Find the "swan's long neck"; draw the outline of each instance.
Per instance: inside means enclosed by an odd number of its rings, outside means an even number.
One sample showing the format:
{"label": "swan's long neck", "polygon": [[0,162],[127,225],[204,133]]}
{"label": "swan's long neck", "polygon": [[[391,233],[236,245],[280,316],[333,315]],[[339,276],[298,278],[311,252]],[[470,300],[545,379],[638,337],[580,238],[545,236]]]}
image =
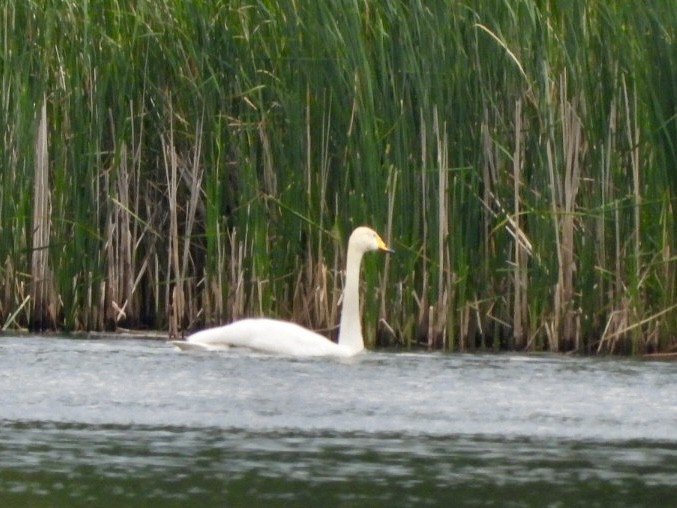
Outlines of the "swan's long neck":
{"label": "swan's long neck", "polygon": [[363,253],[358,249],[352,247],[349,242],[347,258],[346,277],[342,301],[342,309],[338,341],[339,345],[350,349],[351,351],[358,352],[364,349],[364,345],[361,328],[360,306],[359,299],[359,281],[360,269]]}

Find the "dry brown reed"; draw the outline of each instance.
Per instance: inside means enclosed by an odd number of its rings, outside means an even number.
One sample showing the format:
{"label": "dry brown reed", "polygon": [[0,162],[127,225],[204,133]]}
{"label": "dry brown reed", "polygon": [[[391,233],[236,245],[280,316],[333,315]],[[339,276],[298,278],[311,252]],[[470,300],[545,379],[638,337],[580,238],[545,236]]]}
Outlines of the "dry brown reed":
{"label": "dry brown reed", "polygon": [[33,187],[33,212],[31,246],[31,289],[30,294],[32,306],[31,315],[31,327],[40,330],[56,328],[59,302],[55,295],[50,264],[49,248],[51,239],[51,211],[49,173],[47,100],[45,96],[41,104],[35,146],[34,178]]}

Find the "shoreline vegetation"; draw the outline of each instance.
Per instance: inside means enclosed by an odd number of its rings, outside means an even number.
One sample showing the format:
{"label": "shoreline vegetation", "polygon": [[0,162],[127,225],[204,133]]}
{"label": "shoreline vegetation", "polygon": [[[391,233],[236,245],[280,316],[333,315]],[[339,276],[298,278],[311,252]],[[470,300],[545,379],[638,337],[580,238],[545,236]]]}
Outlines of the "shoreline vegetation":
{"label": "shoreline vegetation", "polygon": [[90,2],[7,0],[0,9],[0,118],[0,326],[4,329],[87,331],[125,329],[165,329],[170,338],[247,316],[277,316],[332,335],[338,322],[345,244],[353,227],[369,223],[398,253],[391,260],[365,260],[362,289],[367,346],[423,346],[454,351],[500,350],[662,355],[677,352],[677,56],[677,11],[671,1],[641,2],[468,1],[408,2],[283,0],[190,2],[168,1]]}

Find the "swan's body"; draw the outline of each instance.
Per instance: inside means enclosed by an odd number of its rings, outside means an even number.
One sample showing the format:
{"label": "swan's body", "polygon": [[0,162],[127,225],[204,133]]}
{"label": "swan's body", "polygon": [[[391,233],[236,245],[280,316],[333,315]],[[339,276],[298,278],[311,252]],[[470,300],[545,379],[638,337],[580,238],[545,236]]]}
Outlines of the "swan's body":
{"label": "swan's body", "polygon": [[329,340],[323,336],[294,323],[279,320],[264,318],[252,318],[238,321],[224,326],[202,330],[193,334],[185,341],[173,342],[182,349],[205,350],[221,350],[233,347],[242,347],[257,351],[293,356],[351,356],[350,351]]}
{"label": "swan's body", "polygon": [[340,323],[338,343],[333,342],[325,337],[294,323],[264,318],[241,320],[228,325],[203,330],[191,335],[184,341],[173,341],[180,349],[221,350],[233,347],[243,347],[258,351],[294,356],[323,356],[346,357],[355,355],[364,350],[359,305],[359,276],[362,257],[365,252],[378,250],[392,252],[376,232],[366,227],[358,227],[351,235],[348,246],[345,287],[343,293],[343,305]]}

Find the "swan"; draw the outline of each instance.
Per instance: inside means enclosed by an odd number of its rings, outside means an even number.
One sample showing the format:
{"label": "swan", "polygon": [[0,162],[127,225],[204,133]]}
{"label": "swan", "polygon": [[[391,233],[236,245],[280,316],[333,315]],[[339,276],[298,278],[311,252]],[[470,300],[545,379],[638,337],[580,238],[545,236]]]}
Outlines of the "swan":
{"label": "swan", "polygon": [[316,356],[349,357],[357,354],[364,350],[364,343],[362,334],[359,299],[359,277],[362,258],[365,252],[374,251],[393,252],[376,232],[364,225],[355,229],[350,236],[348,244],[345,286],[343,292],[338,344],[323,336],[294,323],[268,318],[250,318],[237,321],[227,325],[203,330],[190,335],[185,341],[171,341],[182,350],[221,350],[233,347],[242,347],[262,352],[301,357]]}

